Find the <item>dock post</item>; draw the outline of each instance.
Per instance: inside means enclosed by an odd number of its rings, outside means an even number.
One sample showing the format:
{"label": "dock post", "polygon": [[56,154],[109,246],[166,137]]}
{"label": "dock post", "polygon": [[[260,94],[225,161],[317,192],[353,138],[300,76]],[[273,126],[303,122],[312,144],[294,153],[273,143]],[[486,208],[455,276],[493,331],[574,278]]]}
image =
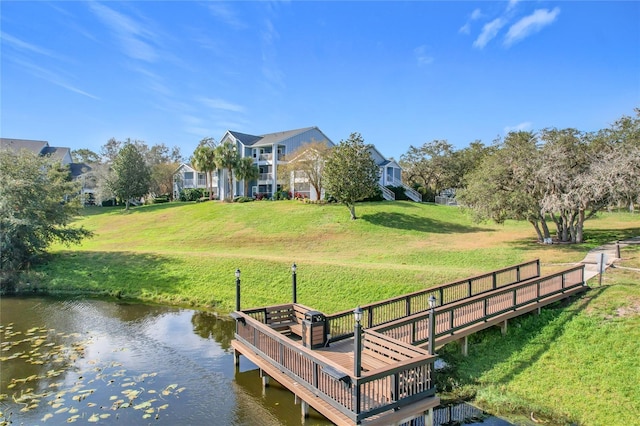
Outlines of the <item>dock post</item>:
{"label": "dock post", "polygon": [[238,351],[234,349],[234,365],[235,367],[239,367],[240,363],[240,357],[241,353]]}
{"label": "dock post", "polygon": [[461,349],[461,351],[463,356],[468,356],[468,336],[465,336],[460,339]]}
{"label": "dock post", "polygon": [[297,303],[297,276],[296,272],[297,270],[297,266],[294,262],[291,268],[292,272],[292,303],[295,304]]}
{"label": "dock post", "polygon": [[301,400],[301,413],[303,418],[305,418],[309,417],[309,406],[307,402],[303,400]]}
{"label": "dock post", "polygon": [[429,335],[428,346],[428,351],[430,355],[435,355],[435,311],[436,300],[435,296],[431,295],[428,300],[429,305],[428,326],[429,332],[428,330]]}
{"label": "dock post", "polygon": [[269,377],[261,368],[260,370],[260,376],[262,379],[262,383],[263,389],[269,386]]}
{"label": "dock post", "polygon": [[354,376],[357,378],[361,376],[362,346],[362,325],[361,327],[362,312],[363,312],[359,305],[353,312],[355,321],[354,326]]}
{"label": "dock post", "polygon": [[434,417],[433,408],[429,408],[428,412],[426,413],[424,425],[427,426],[433,426],[434,424]]}
{"label": "dock post", "polygon": [[501,333],[503,336],[507,334],[507,320],[504,320],[504,322],[500,323]]}
{"label": "dock post", "polygon": [[236,280],[235,285],[236,283],[236,311],[240,311],[240,295],[241,285],[240,276],[241,272],[240,269],[236,269],[235,274]]}

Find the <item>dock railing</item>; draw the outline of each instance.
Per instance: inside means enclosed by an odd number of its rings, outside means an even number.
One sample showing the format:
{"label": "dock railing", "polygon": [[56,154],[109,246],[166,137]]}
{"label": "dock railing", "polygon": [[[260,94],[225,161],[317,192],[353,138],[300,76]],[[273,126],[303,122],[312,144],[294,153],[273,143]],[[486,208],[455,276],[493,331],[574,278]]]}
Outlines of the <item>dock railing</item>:
{"label": "dock railing", "polygon": [[[480,275],[392,298],[362,306],[363,314],[362,324],[364,328],[370,328],[423,312],[428,311],[429,307],[428,301],[430,296],[435,296],[439,306],[447,305],[464,299],[509,285],[529,280],[540,276],[540,259],[530,261]],[[354,328],[354,318],[352,309],[326,316],[327,331],[330,335],[329,343],[352,337]]]}
{"label": "dock railing", "polygon": [[[515,311],[529,305],[534,307],[541,306],[546,301],[550,302],[554,300],[554,296],[560,295],[585,287],[584,276],[584,266],[582,265],[542,277],[511,285],[503,290],[486,295],[480,294],[468,299],[435,308],[435,339],[451,336],[455,336],[457,332],[480,323],[484,323],[510,312]],[[411,345],[423,345],[429,341],[429,312],[424,312],[375,327],[372,330]]]}
{"label": "dock railing", "polygon": [[[236,326],[235,339],[256,353],[263,361],[267,362],[327,403],[357,423],[366,418],[389,410],[393,410],[427,397],[435,395],[435,386],[432,379],[434,357],[419,349],[406,345],[401,342],[393,342],[388,336],[379,336],[396,347],[404,347],[406,352],[397,355],[406,359],[374,370],[366,371],[358,378],[338,364],[286,337],[245,312],[235,312]],[[367,338],[363,338],[363,351],[376,349],[368,347]]]}

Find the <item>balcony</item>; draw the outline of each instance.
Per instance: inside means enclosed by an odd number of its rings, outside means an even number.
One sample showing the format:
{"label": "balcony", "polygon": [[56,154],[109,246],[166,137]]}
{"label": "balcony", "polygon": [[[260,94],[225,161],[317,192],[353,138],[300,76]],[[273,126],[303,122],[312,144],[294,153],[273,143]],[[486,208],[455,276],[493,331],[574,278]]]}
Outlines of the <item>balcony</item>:
{"label": "balcony", "polygon": [[260,182],[267,181],[273,181],[273,174],[271,173],[260,173],[258,179]]}

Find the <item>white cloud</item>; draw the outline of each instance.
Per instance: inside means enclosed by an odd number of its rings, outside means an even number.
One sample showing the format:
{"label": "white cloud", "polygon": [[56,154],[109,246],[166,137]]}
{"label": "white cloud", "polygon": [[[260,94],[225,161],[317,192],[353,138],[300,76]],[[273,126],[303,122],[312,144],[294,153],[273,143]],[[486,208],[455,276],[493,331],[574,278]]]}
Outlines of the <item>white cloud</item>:
{"label": "white cloud", "polygon": [[515,6],[520,0],[509,0],[508,2],[507,11],[508,11],[512,10]]}
{"label": "white cloud", "polygon": [[70,91],[93,99],[98,100],[101,98],[80,89],[68,82],[68,80],[52,70],[43,68],[28,62],[20,60],[12,60],[19,65],[30,74]]}
{"label": "white cloud", "polygon": [[208,8],[212,15],[220,20],[224,23],[233,28],[242,29],[246,27],[246,25],[237,15],[235,11],[230,8],[228,4],[220,2],[213,2],[208,4]]}
{"label": "white cloud", "polygon": [[239,112],[241,113],[245,112],[245,108],[241,105],[236,104],[226,101],[222,99],[202,97],[198,100],[206,106],[213,109],[220,110],[235,112]]}
{"label": "white cloud", "polygon": [[478,8],[474,10],[471,15],[470,18],[472,21],[475,20],[480,19],[483,15],[480,9]]}
{"label": "white cloud", "polygon": [[471,28],[471,22],[479,19],[484,16],[479,8],[475,9],[474,9],[470,16],[468,20],[459,30],[460,33],[465,34],[470,34]]}
{"label": "white cloud", "polygon": [[504,128],[504,133],[505,135],[511,132],[526,131],[532,128],[532,123],[530,122],[523,122],[513,126],[508,126]]}
{"label": "white cloud", "polygon": [[510,27],[504,41],[505,46],[509,46],[525,38],[530,35],[535,33],[554,22],[560,13],[560,9],[557,7],[550,11],[547,9],[537,9],[531,14],[521,19]]}
{"label": "white cloud", "polygon": [[427,65],[433,63],[434,59],[434,58],[427,53],[428,48],[426,45],[422,45],[414,49],[414,54],[417,60],[419,66]]}
{"label": "white cloud", "polygon": [[149,42],[158,39],[157,35],[146,29],[142,23],[100,4],[92,2],[90,7],[97,17],[105,23],[115,34],[120,41],[125,54],[130,57],[148,62],[155,62],[159,57],[155,49]]}
{"label": "white cloud", "polygon": [[475,41],[474,40],[473,46],[481,49],[485,47],[488,42],[495,38],[500,29],[506,24],[506,20],[501,17],[499,17],[484,25],[481,33]]}
{"label": "white cloud", "polygon": [[15,49],[23,51],[27,51],[51,57],[55,57],[55,54],[48,50],[26,42],[10,35],[4,32],[0,32],[0,37],[4,43],[6,43],[11,46]]}

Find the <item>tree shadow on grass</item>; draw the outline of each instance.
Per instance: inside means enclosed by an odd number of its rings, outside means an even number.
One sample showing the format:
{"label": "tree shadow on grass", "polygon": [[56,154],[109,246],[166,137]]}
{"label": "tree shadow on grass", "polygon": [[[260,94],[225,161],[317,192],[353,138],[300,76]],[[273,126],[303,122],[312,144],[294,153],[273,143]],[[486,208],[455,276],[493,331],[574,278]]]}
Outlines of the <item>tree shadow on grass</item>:
{"label": "tree shadow on grass", "polygon": [[363,215],[359,218],[374,225],[387,227],[397,229],[401,229],[427,233],[455,233],[486,232],[493,232],[493,230],[485,228],[462,225],[409,214],[389,212],[380,212],[376,213]]}
{"label": "tree shadow on grass", "polygon": [[[585,253],[590,249],[617,241],[632,238],[640,235],[640,227],[631,227],[633,228],[613,229],[585,229],[584,234],[584,243],[580,244],[562,243],[554,243],[553,247],[567,253]],[[510,244],[518,249],[529,250],[539,250],[542,245],[532,236],[531,238],[515,240]]]}
{"label": "tree shadow on grass", "polygon": [[187,270],[181,260],[156,254],[124,252],[87,252],[64,252],[51,255],[33,271],[40,277],[38,285],[40,291],[54,293],[95,294],[137,299],[150,297],[155,294],[173,295],[180,294],[180,289],[187,285],[189,278],[180,272]]}

